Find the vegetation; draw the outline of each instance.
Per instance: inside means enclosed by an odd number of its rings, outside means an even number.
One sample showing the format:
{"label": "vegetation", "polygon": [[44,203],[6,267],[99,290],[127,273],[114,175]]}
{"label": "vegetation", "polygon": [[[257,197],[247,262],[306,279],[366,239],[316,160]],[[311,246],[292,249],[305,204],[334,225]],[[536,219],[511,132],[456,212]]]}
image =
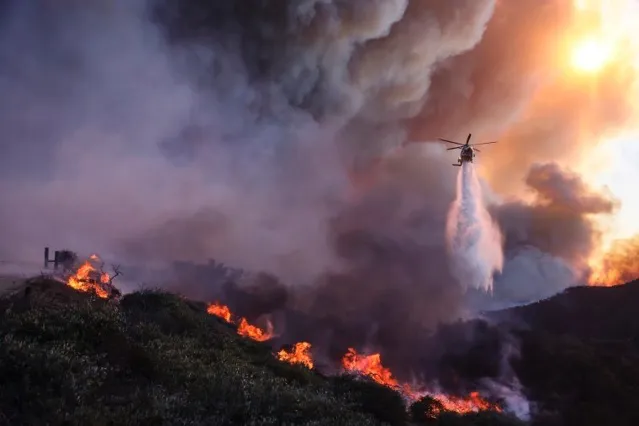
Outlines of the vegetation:
{"label": "vegetation", "polygon": [[[464,426],[468,425],[515,426],[522,422],[491,411],[462,416],[442,411],[441,403],[428,397],[414,403],[407,410],[400,395],[392,389],[349,376],[326,377],[316,371],[278,361],[272,354],[276,348],[238,336],[234,326],[206,313],[206,306],[166,292],[144,291],[126,295],[117,302],[95,297],[40,277],[0,299],[0,424],[99,425],[413,425]],[[583,426],[609,424],[619,426],[639,424],[639,412],[634,401],[639,387],[639,319],[634,308],[639,302],[639,282],[609,289],[574,289],[543,302],[494,314],[495,326],[473,322],[457,324],[444,331],[452,347],[460,347],[451,337],[471,328],[475,341],[466,350],[453,353],[446,347],[441,362],[469,381],[494,375],[494,359],[500,359],[500,338],[508,329],[508,338],[518,342],[518,352],[511,363],[534,407],[532,426],[578,425]]]}
{"label": "vegetation", "polygon": [[[206,313],[206,306],[171,294],[157,291],[144,291],[126,295],[117,303],[78,292],[58,282],[40,278],[28,282],[25,287],[0,299],[0,424],[103,425],[405,425],[411,420],[399,394],[386,387],[345,376],[328,378],[314,371],[277,361],[272,355],[273,348],[238,336],[232,325]],[[494,415],[441,416],[435,425],[494,425]]]}

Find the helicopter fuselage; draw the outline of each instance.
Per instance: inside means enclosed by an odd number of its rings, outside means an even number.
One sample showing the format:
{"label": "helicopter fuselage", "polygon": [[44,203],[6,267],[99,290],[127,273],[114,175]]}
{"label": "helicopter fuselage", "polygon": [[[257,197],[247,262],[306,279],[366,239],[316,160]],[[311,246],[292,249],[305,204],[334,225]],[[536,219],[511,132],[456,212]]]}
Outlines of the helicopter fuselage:
{"label": "helicopter fuselage", "polygon": [[460,155],[458,159],[458,164],[456,164],[460,166],[465,162],[473,162],[475,155],[473,148],[469,146],[463,146],[461,149]]}

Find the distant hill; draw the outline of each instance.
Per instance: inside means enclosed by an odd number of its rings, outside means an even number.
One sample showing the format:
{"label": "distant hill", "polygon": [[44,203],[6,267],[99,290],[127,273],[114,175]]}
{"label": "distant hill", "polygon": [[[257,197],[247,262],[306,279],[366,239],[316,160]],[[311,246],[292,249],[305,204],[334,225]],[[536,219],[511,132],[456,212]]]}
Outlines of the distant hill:
{"label": "distant hill", "polygon": [[544,331],[558,335],[566,334],[585,339],[606,341],[610,343],[635,340],[639,335],[639,279],[628,284],[611,287],[572,287],[553,297],[536,303],[520,307],[516,307],[493,314],[494,318],[512,319],[516,318],[538,331]]}
{"label": "distant hill", "polygon": [[574,287],[544,301],[491,314],[491,318],[501,324],[508,324],[520,341],[521,358],[512,363],[530,398],[538,403],[541,414],[537,416],[536,423],[546,425],[639,425],[639,407],[636,403],[639,389],[639,280],[627,284],[613,287]]}

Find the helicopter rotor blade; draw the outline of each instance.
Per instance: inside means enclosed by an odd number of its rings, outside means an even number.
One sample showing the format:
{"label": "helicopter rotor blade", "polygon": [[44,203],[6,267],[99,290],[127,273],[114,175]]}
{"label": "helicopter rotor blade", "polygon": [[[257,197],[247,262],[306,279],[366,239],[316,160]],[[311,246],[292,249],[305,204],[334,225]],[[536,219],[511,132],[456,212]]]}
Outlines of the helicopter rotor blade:
{"label": "helicopter rotor blade", "polygon": [[452,150],[459,149],[463,148],[461,146],[457,146],[457,147],[448,148],[445,150]]}
{"label": "helicopter rotor blade", "polygon": [[441,138],[437,138],[441,141],[450,143],[462,146],[463,144],[464,146],[464,144],[457,142]]}
{"label": "helicopter rotor blade", "polygon": [[492,141],[491,142],[487,142],[475,144],[471,145],[473,146],[482,145],[493,144],[499,142],[497,141]]}
{"label": "helicopter rotor blade", "polygon": [[474,151],[476,152],[480,152],[482,151],[477,148],[473,148]]}

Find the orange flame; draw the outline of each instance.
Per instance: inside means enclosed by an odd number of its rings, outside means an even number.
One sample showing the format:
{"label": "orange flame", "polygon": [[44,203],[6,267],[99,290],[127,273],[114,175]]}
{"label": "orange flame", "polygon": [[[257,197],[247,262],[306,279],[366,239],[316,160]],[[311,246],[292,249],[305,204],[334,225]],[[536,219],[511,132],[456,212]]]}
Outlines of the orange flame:
{"label": "orange flame", "polygon": [[271,323],[267,321],[267,330],[265,331],[258,327],[250,324],[248,322],[245,318],[241,318],[240,322],[238,326],[238,333],[242,336],[248,337],[254,340],[262,342],[271,339],[273,336],[273,328]]}
{"label": "orange flame", "polygon": [[311,344],[307,342],[299,342],[294,345],[292,352],[288,352],[283,349],[279,351],[277,355],[279,360],[282,361],[288,362],[292,364],[301,364],[305,366],[310,369],[314,366],[310,352]]}
{"label": "orange flame", "polygon": [[[250,324],[245,318],[241,318],[237,330],[239,335],[250,338],[257,341],[265,341],[270,339],[274,336],[272,323],[268,320],[267,325],[267,329],[266,331],[256,326]],[[232,323],[231,319],[232,313],[229,307],[216,302],[210,304],[207,308],[207,313],[214,315],[224,320],[229,323]]]}
{"label": "orange flame", "polygon": [[[463,398],[448,396],[441,394],[433,395],[432,397],[442,404],[444,411],[454,412],[460,414],[465,414],[482,411],[491,411],[502,412],[502,409],[497,405],[489,402],[482,398],[481,397],[478,392],[471,392],[468,397]],[[434,414],[440,414],[436,410]]]}
{"label": "orange flame", "polygon": [[383,385],[391,387],[398,387],[399,385],[397,381],[393,378],[390,370],[382,366],[381,359],[381,355],[378,353],[366,356],[358,354],[355,349],[349,347],[347,352],[342,359],[342,365],[346,371],[357,373],[368,376],[376,382]]}
{"label": "orange flame", "polygon": [[231,312],[228,306],[220,304],[216,302],[209,305],[207,309],[207,312],[212,315],[218,316],[218,317],[223,319],[230,324],[231,320]]}
{"label": "orange flame", "polygon": [[109,298],[109,291],[107,290],[105,285],[110,283],[110,278],[108,273],[98,271],[90,262],[99,260],[98,256],[94,254],[78,268],[76,272],[68,278],[66,284],[76,290],[84,292],[95,292],[99,298]]}
{"label": "orange flame", "polygon": [[618,240],[613,242],[609,250],[599,258],[590,262],[591,272],[588,280],[589,285],[598,286],[613,286],[623,284],[633,280],[639,278],[639,236],[630,239]]}
{"label": "orange flame", "polygon": [[[481,398],[478,392],[471,392],[468,397],[464,398],[449,396],[442,394],[432,394],[428,392],[417,392],[409,384],[399,384],[397,380],[393,377],[390,370],[382,365],[380,353],[376,353],[371,355],[359,355],[354,348],[349,348],[347,352],[342,359],[342,364],[345,370],[365,375],[369,377],[378,383],[398,390],[404,394],[409,400],[416,400],[425,394],[429,395],[442,404],[444,410],[464,414],[472,412],[486,411],[490,410],[500,412],[502,411],[500,407]],[[436,415],[440,413],[435,412]]]}

